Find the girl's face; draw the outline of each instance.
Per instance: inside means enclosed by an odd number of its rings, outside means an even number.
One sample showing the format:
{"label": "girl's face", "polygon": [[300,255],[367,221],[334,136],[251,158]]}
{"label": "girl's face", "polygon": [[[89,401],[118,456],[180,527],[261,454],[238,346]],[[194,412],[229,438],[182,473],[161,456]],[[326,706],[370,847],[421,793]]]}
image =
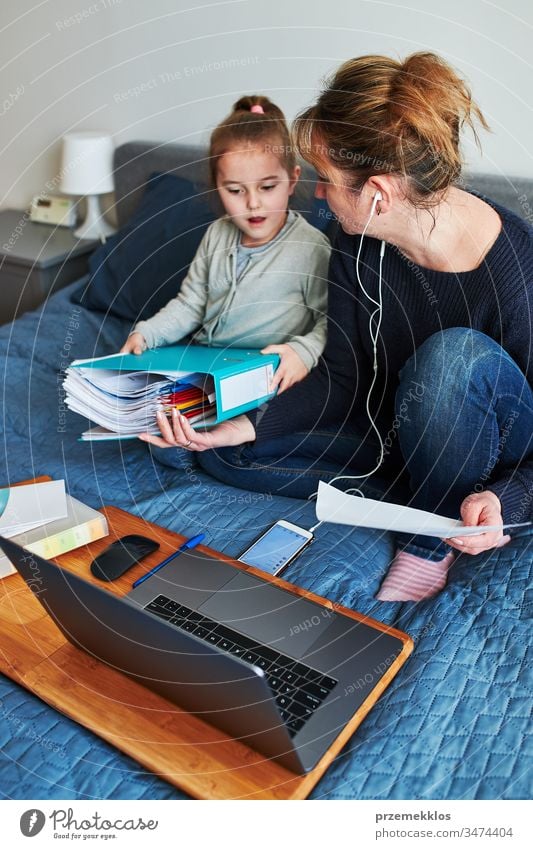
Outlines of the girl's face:
{"label": "girl's face", "polygon": [[285,223],[289,197],[293,192],[301,169],[297,166],[291,176],[287,173],[277,156],[266,148],[247,147],[241,148],[236,147],[221,156],[217,164],[217,189],[226,212],[243,234],[241,242],[244,246],[252,247],[266,244],[277,235]]}

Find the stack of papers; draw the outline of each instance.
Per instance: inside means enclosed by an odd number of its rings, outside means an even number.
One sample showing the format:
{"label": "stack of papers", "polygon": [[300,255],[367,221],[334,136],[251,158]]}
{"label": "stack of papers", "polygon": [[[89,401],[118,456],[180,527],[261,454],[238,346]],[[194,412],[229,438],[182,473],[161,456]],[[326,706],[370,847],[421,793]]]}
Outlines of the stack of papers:
{"label": "stack of papers", "polygon": [[64,480],[32,484],[0,489],[0,535],[9,538],[25,532],[49,522],[66,517],[68,512]]}
{"label": "stack of papers", "polygon": [[[107,522],[104,515],[70,496],[65,494],[67,513],[62,517],[17,534],[11,537],[13,541],[25,548],[29,551],[46,559],[50,559],[106,536],[109,532]],[[6,555],[0,552],[0,579],[17,571]],[[50,487],[46,490],[50,495]],[[39,487],[46,485],[38,483]]]}
{"label": "stack of papers", "polygon": [[271,386],[275,368],[279,365],[279,354],[264,355],[258,349],[215,348],[199,345],[177,345],[154,349],[148,349],[141,354],[114,354],[94,359],[73,361],[67,370],[64,382],[65,402],[70,409],[99,425],[82,434],[82,440],[131,439],[143,431],[159,435],[156,414],[160,410],[170,416],[172,409],[178,409],[186,416],[193,427],[208,427],[256,408],[274,396]]}
{"label": "stack of papers", "polygon": [[[210,424],[216,409],[212,380],[204,375],[178,371],[158,374],[141,371],[120,371],[108,369],[81,367],[67,369],[63,386],[66,392],[65,403],[73,411],[101,426],[100,431],[102,438],[109,438],[110,432],[120,438],[137,435],[144,431],[158,436],[160,432],[156,419],[156,413],[161,410],[169,417],[172,409],[177,409],[192,423]],[[90,438],[98,438],[98,433],[93,430]]]}

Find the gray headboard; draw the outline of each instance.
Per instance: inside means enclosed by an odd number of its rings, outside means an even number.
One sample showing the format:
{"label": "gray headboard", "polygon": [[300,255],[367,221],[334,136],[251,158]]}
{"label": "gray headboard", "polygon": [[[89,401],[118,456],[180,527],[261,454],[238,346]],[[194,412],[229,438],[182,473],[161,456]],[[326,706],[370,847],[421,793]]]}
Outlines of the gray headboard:
{"label": "gray headboard", "polygon": [[[115,200],[117,220],[120,227],[127,222],[138,204],[150,175],[156,172],[166,172],[181,176],[193,182],[200,192],[204,192],[209,186],[208,161],[206,149],[198,146],[188,146],[169,143],[135,141],[124,144],[116,148],[114,155],[115,189]],[[313,196],[316,177],[312,167],[302,162],[302,174],[296,190],[299,208],[305,208]]]}
{"label": "gray headboard", "polygon": [[[168,172],[185,177],[197,185],[199,191],[205,191],[209,184],[206,148],[158,142],[133,141],[122,144],[116,148],[114,157],[116,210],[119,227],[127,222],[138,204],[150,175],[155,172]],[[480,173],[467,176],[467,185],[533,222],[533,180],[524,178],[510,178]],[[314,190],[315,175],[312,168],[304,163],[302,174],[297,190],[297,197],[302,206],[311,198]]]}

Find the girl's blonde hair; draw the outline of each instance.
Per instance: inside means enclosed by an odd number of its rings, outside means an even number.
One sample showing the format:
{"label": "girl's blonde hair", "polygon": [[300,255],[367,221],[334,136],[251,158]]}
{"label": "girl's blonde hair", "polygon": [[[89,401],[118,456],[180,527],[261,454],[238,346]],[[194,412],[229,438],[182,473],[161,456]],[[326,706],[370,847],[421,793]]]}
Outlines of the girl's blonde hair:
{"label": "girl's blonde hair", "polygon": [[344,173],[347,185],[359,190],[370,176],[384,174],[398,174],[406,178],[406,196],[415,206],[428,207],[439,200],[438,194],[445,190],[460,177],[463,161],[460,150],[460,133],[464,126],[470,127],[479,146],[475,125],[476,118],[484,129],[489,129],[484,116],[472,98],[469,87],[442,58],[432,52],[418,52],[409,56],[402,62],[380,55],[363,56],[345,62],[327,84],[316,104],[299,115],[294,126],[295,143],[304,158],[320,170],[326,160]]}
{"label": "girl's blonde hair", "polygon": [[[216,186],[218,159],[230,150],[234,151],[240,147],[244,149],[258,144],[270,149],[277,157],[286,171],[291,175],[296,163],[291,138],[283,112],[269,98],[259,95],[242,96],[234,105],[231,113],[216,127],[211,136],[209,154],[210,175],[213,186]],[[261,107],[261,109],[252,111],[252,107]]]}

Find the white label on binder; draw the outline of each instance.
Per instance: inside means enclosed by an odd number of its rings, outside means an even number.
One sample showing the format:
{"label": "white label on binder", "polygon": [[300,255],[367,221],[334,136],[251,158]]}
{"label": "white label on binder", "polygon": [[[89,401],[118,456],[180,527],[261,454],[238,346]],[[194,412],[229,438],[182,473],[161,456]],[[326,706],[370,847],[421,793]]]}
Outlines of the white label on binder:
{"label": "white label on binder", "polygon": [[220,407],[222,413],[244,405],[270,394],[270,384],[273,378],[273,366],[270,364],[222,379],[220,383]]}

